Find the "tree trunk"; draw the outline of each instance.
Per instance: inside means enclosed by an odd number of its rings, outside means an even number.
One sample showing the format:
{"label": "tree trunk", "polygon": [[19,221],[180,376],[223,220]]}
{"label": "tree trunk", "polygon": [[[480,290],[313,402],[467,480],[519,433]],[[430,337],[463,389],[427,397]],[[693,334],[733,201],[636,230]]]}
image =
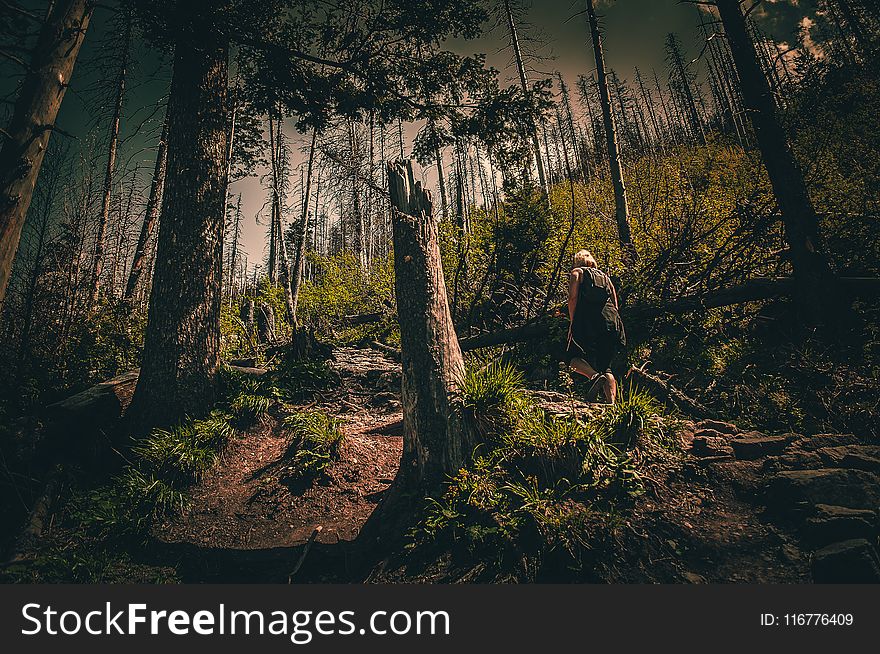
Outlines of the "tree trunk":
{"label": "tree trunk", "polygon": [[57,0],[52,6],[44,23],[12,115],[0,153],[0,304],[4,299],[24,222],[51,132],[54,128],[56,117],[73,72],[75,62],[91,16],[93,4],[90,0]]}
{"label": "tree trunk", "polygon": [[268,277],[270,284],[274,286],[277,282],[278,237],[276,223],[275,202],[275,186],[277,175],[275,170],[276,150],[276,144],[275,121],[273,116],[270,112],[269,119],[270,155],[273,178],[273,197],[271,205],[270,217],[270,233],[268,262]]}
{"label": "tree trunk", "polygon": [[433,120],[431,120],[430,127],[434,144],[434,153],[438,174],[438,180],[440,195],[440,212],[441,216],[444,220],[447,218],[448,204],[446,187],[444,170],[442,153],[437,142],[437,138],[436,129]]}
{"label": "tree trunk", "polygon": [[106,233],[109,220],[113,181],[115,171],[122,111],[124,102],[125,84],[127,72],[131,29],[131,21],[129,17],[126,21],[126,29],[124,37],[123,51],[115,97],[113,117],[111,121],[107,160],[102,195],[102,203],[93,258],[92,281],[89,302],[89,309],[95,309],[101,288],[101,277],[103,269]]}
{"label": "tree trunk", "polygon": [[619,149],[617,132],[611,105],[611,101],[605,68],[601,36],[595,11],[593,0],[586,0],[586,4],[595,58],[603,119],[607,143],[607,148],[615,197],[615,213],[621,245],[630,257],[635,258],[636,252],[632,240],[629,218],[629,211]]}
{"label": "tree trunk", "polygon": [[[232,306],[236,298],[235,287],[235,278],[238,255],[238,248],[241,231],[241,222],[242,218],[241,207],[242,194],[239,194],[235,210],[235,216],[233,224],[233,238],[230,250],[230,254],[227,266],[228,274],[227,291],[228,293],[229,305]],[[228,206],[228,188],[225,197],[225,201]]]}
{"label": "tree trunk", "polygon": [[696,104],[687,69],[684,63],[682,51],[678,41],[674,34],[669,33],[666,40],[666,49],[675,74],[678,79],[683,101],[693,133],[701,144],[705,144],[706,140],[702,122],[696,107]]}
{"label": "tree trunk", "polygon": [[166,115],[162,129],[147,206],[124,296],[124,300],[131,302],[144,268],[147,256],[147,246],[160,214],[161,201],[164,185],[167,159],[168,122],[170,109],[166,108]]}
{"label": "tree trunk", "polygon": [[202,38],[181,38],[176,46],[170,105],[167,177],[140,377],[130,413],[137,427],[178,421],[186,415],[196,416],[210,409],[215,399],[215,378],[219,363],[219,333],[224,221],[223,211],[227,169],[227,123],[228,42],[211,28],[209,19],[193,15],[191,7],[180,5],[181,20],[196,23],[186,34],[199,34]]}
{"label": "tree trunk", "polygon": [[[292,303],[293,309],[292,322],[294,329],[298,329],[299,325],[296,315],[299,294],[302,282],[306,245],[306,238],[309,226],[308,222],[314,159],[317,137],[317,129],[313,129],[306,172],[305,184],[299,230],[297,236],[296,249],[294,255],[294,265],[292,273]],[[317,206],[316,208],[316,220],[317,218]]]}
{"label": "tree trunk", "polygon": [[[278,278],[285,296],[285,303],[293,325],[295,321],[295,308],[291,291],[290,274],[290,267],[284,235],[282,220],[282,179],[285,167],[284,163],[283,126],[280,112],[274,122],[276,132],[270,135],[271,150],[270,155],[270,160],[272,175],[272,184],[271,217],[275,239],[275,249],[278,260]],[[270,116],[270,129],[272,129],[273,121]]]}
{"label": "tree trunk", "polygon": [[754,47],[747,33],[745,20],[737,0],[718,0],[717,4],[741,83],[745,109],[750,118],[760,151],[781,213],[800,301],[815,317],[817,308],[816,297],[825,308],[835,304],[835,280],[823,250],[819,232],[819,220],[807,192],[802,172],[795,158],[786,134],[776,114],[776,108],[768,82],[759,65]]}
{"label": "tree trunk", "polygon": [[396,300],[401,339],[404,448],[397,483],[407,490],[429,493],[437,492],[444,482],[466,462],[474,445],[471,434],[450,406],[450,397],[464,371],[464,363],[450,314],[430,196],[414,179],[411,161],[401,164],[390,164],[388,169],[389,191],[392,207]]}
{"label": "tree trunk", "polygon": [[[525,95],[529,93],[529,84],[525,69],[516,28],[509,0],[504,0],[504,6],[510,35],[511,45],[519,76],[522,89]],[[536,162],[539,184],[543,193],[548,194],[548,187],[543,163],[543,159],[537,133],[537,125],[533,125],[530,136],[531,138],[534,157]]]}

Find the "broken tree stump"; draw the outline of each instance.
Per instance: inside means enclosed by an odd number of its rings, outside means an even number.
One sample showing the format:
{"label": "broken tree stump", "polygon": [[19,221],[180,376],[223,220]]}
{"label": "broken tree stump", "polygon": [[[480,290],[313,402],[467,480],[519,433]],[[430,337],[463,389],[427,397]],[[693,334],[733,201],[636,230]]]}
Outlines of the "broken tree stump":
{"label": "broken tree stump", "polygon": [[396,297],[401,346],[404,447],[398,481],[408,490],[435,491],[469,459],[474,446],[473,435],[464,422],[452,409],[451,399],[465,370],[464,361],[449,309],[431,197],[414,178],[411,161],[387,165],[392,215]]}

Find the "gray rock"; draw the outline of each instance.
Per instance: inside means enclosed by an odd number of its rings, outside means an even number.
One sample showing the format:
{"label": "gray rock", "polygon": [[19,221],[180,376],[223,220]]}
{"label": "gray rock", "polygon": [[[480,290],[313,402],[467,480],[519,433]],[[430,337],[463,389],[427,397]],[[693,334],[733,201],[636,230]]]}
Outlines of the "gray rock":
{"label": "gray rock", "polygon": [[819,448],[815,451],[825,462],[828,466],[852,468],[874,472],[880,471],[880,446],[862,445],[845,445]]}
{"label": "gray rock", "polygon": [[694,433],[694,437],[711,438],[726,440],[732,436],[714,429],[706,428],[698,428]]}
{"label": "gray rock", "polygon": [[827,546],[814,553],[812,565],[813,580],[817,583],[880,583],[880,559],[874,547],[865,539],[852,539]]}
{"label": "gray rock", "polygon": [[860,538],[872,539],[877,534],[876,519],[876,513],[870,510],[854,509],[834,505],[818,504],[816,508],[816,513],[805,522],[802,530],[804,539],[812,545],[821,546],[837,541]]}
{"label": "gray rock", "polygon": [[824,468],[817,470],[793,470],[779,472],[770,479],[766,487],[766,501],[769,509],[787,509],[804,505],[830,504],[850,508],[876,510],[880,503],[880,479],[874,473],[858,470]]}
{"label": "gray rock", "polygon": [[726,438],[714,436],[695,435],[691,444],[691,453],[699,457],[720,457],[718,456],[733,457],[734,453]]}
{"label": "gray rock", "polygon": [[818,434],[811,437],[800,437],[794,442],[792,446],[805,451],[813,451],[825,447],[852,445],[860,444],[862,439],[852,434]]}
{"label": "gray rock", "polygon": [[721,434],[734,435],[740,432],[739,428],[735,425],[731,423],[715,420],[708,419],[697,422],[695,426],[695,431],[706,429],[713,430]]}
{"label": "gray rock", "polygon": [[781,455],[768,457],[765,462],[765,470],[769,472],[784,470],[797,470],[818,469],[826,467],[825,463],[819,455],[813,452],[808,452],[790,448],[787,448]]}
{"label": "gray rock", "polygon": [[747,460],[753,460],[765,456],[781,454],[792,441],[794,439],[792,435],[772,436],[767,436],[759,433],[749,432],[748,434],[740,435],[730,440],[730,444],[737,458]]}
{"label": "gray rock", "polygon": [[380,406],[399,403],[398,397],[395,393],[387,392],[382,392],[374,395],[370,401],[373,406]]}

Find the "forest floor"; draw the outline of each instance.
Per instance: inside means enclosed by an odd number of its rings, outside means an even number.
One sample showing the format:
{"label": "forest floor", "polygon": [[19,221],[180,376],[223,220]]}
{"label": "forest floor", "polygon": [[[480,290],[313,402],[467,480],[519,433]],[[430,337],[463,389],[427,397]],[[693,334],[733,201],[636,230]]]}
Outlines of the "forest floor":
{"label": "forest floor", "polygon": [[[695,422],[665,417],[677,443],[662,463],[645,468],[646,492],[600,518],[581,543],[576,569],[548,542],[540,546],[547,563],[536,566],[524,556],[519,570],[500,569],[489,556],[463,552],[458,543],[439,542],[407,549],[399,543],[379,556],[359,534],[397,475],[403,445],[399,363],[372,349],[336,348],[329,363],[337,381],[300,409],[318,409],[339,419],[344,438],[337,456],[321,474],[305,482],[286,482],[283,468],[291,434],[281,424],[284,416],[272,411],[251,427],[234,435],[216,463],[188,490],[189,504],[182,513],[153,525],[147,545],[109,554],[124,563],[103,568],[102,581],[263,582],[396,582],[437,583],[522,581],[628,583],[793,583],[814,581],[880,581],[880,563],[876,553],[880,483],[880,446],[857,436],[845,434],[808,435],[744,432],[732,424],[713,420]],[[593,416],[604,409],[563,393],[529,391],[547,414]],[[62,552],[78,545],[63,530],[50,530],[43,542]],[[66,575],[70,559],[58,559]],[[409,524],[415,527],[423,516],[413,515]]]}
{"label": "forest floor", "polygon": [[[339,375],[339,383],[310,404],[342,419],[345,440],[339,456],[318,480],[299,488],[282,482],[275,468],[288,442],[276,419],[269,418],[232,441],[216,466],[191,490],[191,506],[183,514],[154,528],[154,535],[163,546],[152,549],[164,564],[173,564],[181,581],[337,581],[446,582],[503,580],[483,566],[459,562],[451,553],[430,548],[414,556],[408,551],[393,552],[371,570],[350,564],[358,549],[356,537],[396,475],[402,448],[402,418],[399,397],[400,366],[379,352],[367,349],[337,348],[330,363]],[[809,457],[822,445],[864,448],[854,437],[839,437],[823,442],[796,435],[777,437],[741,432],[732,424],[712,422],[686,423],[679,435],[684,453],[681,463],[634,505],[624,520],[603,534],[591,559],[592,570],[581,579],[608,582],[714,582],[785,583],[809,581],[814,542],[805,542],[796,520],[781,519],[768,508],[767,483],[785,469],[808,467],[825,469]],[[302,558],[306,564],[291,578]],[[854,518],[834,514],[833,520]]]}

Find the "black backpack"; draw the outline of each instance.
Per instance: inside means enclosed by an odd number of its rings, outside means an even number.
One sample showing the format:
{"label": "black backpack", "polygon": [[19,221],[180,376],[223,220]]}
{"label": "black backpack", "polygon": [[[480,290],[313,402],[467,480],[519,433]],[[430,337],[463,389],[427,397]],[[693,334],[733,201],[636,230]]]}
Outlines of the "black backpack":
{"label": "black backpack", "polygon": [[609,281],[607,276],[601,271],[597,269],[588,267],[582,269],[582,277],[579,289],[579,302],[600,308],[606,303],[611,296],[609,288]]}

